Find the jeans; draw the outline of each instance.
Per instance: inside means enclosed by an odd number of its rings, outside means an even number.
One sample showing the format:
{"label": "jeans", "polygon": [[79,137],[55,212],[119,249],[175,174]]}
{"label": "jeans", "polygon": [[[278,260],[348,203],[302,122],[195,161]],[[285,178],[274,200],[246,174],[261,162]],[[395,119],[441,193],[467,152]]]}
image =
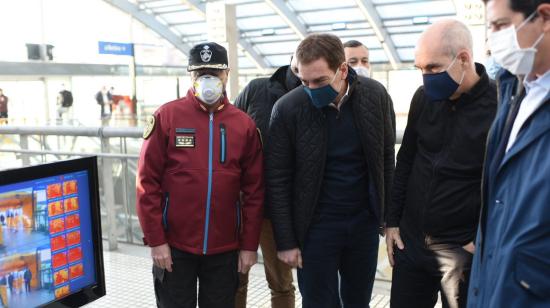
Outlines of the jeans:
{"label": "jeans", "polygon": [[337,307],[356,308],[364,308],[369,306],[376,270],[379,239],[377,218],[366,209],[358,213],[348,214],[321,214],[316,217],[310,226],[302,252],[303,268],[298,270],[298,276],[299,288],[302,295],[302,307],[307,308],[333,308]]}

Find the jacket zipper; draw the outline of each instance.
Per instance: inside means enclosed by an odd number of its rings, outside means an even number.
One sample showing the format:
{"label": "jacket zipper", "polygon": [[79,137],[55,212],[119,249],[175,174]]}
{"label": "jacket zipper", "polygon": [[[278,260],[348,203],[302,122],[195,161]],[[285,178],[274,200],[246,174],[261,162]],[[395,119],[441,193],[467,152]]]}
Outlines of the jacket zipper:
{"label": "jacket zipper", "polygon": [[[443,159],[442,155],[445,155],[449,146],[451,141],[449,141],[443,145],[438,157],[435,160],[432,165],[432,176],[430,180],[429,189],[426,201],[423,206],[422,210],[421,223],[422,232],[424,236],[424,243],[427,247],[430,244],[427,239],[426,228],[426,215],[427,207],[431,204],[433,196],[433,192],[435,183],[435,179],[437,175],[439,170],[439,166]],[[450,127],[446,128],[450,130],[450,134],[454,134],[455,125],[456,109],[455,105],[451,105],[451,117],[449,122],[451,122]],[[451,140],[445,133],[445,140]]]}
{"label": "jacket zipper", "polygon": [[226,131],[225,126],[224,124],[220,124],[220,141],[221,145],[220,158],[220,163],[223,164],[225,163],[226,159]]}
{"label": "jacket zipper", "polygon": [[209,229],[210,211],[211,205],[212,185],[213,165],[212,167],[213,155],[213,113],[210,113],[209,118],[209,151],[208,156],[208,186],[206,208],[206,218],[204,231],[203,254],[207,254],[208,235]]}
{"label": "jacket zipper", "polygon": [[162,219],[164,230],[167,231],[168,229],[168,225],[167,216],[169,204],[169,194],[167,191],[165,194],[164,202],[164,206]]}

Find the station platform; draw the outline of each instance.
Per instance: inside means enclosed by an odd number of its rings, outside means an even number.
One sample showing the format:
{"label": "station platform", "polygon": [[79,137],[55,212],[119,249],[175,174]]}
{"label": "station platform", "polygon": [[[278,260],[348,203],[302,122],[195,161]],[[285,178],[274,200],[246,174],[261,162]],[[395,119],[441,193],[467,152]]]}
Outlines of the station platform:
{"label": "station platform", "polygon": [[[85,306],[87,308],[101,308],[124,307],[143,308],[155,307],[155,301],[151,271],[152,262],[149,256],[149,249],[143,246],[123,244],[118,243],[120,248],[116,251],[104,251],[105,274],[106,278],[107,295],[100,299]],[[265,279],[263,265],[259,262],[251,269],[247,308],[270,308],[270,292]],[[373,294],[370,306],[376,308],[389,307],[391,282],[377,279],[375,283]],[[296,308],[301,307],[301,294],[296,290]]]}

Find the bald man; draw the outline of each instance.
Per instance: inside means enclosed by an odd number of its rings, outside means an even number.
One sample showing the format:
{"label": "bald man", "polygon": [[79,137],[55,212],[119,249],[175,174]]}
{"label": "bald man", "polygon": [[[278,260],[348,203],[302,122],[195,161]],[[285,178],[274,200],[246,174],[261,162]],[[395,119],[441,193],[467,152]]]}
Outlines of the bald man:
{"label": "bald man", "polygon": [[410,106],[407,125],[397,159],[392,200],[386,220],[386,238],[389,262],[393,267],[391,298],[391,307],[434,307],[440,291],[444,307],[465,307],[469,275],[474,249],[473,242],[479,217],[482,168],[487,134],[496,112],[497,98],[495,85],[490,81],[483,65],[473,62],[471,34],[465,25],[455,20],[444,20],[429,27],[420,37],[415,56],[415,66],[423,73],[423,85],[415,93]]}

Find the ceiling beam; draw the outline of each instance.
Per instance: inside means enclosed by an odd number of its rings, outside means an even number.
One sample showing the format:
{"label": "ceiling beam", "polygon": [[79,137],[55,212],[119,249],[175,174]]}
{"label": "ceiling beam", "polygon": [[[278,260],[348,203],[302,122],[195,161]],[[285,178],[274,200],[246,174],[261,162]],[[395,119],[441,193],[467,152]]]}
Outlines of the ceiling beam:
{"label": "ceiling beam", "polygon": [[397,69],[400,59],[394,44],[389,35],[387,31],[383,26],[382,21],[376,9],[371,0],[356,0],[358,6],[362,12],[373,29],[385,52],[393,68]]}
{"label": "ceiling beam", "polygon": [[132,3],[126,0],[103,0],[107,3],[130,15],[142,23],[155,32],[170,43],[176,48],[182,52],[185,56],[189,56],[189,52],[192,47],[184,42],[183,42],[182,38],[170,30],[168,26],[164,25],[156,19],[154,15],[149,14],[139,9],[139,6]]}
{"label": "ceiling beam", "polygon": [[269,5],[289,26],[289,27],[293,29],[300,38],[300,40],[304,39],[307,35],[307,29],[305,25],[296,17],[296,12],[292,12],[283,0],[266,0],[265,3]]}

